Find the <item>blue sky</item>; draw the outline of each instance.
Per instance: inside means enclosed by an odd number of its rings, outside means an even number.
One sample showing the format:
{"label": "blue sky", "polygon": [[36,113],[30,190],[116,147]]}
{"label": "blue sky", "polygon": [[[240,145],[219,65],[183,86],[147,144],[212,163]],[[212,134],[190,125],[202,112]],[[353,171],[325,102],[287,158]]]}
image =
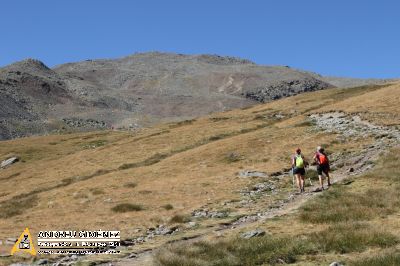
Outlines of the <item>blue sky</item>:
{"label": "blue sky", "polygon": [[0,66],[29,57],[40,59],[49,66],[88,59],[122,57],[136,52],[161,51],[191,54],[208,53],[243,57],[265,65],[284,65],[313,71],[326,75],[385,78],[400,77],[400,0],[337,0],[333,1],[311,0],[249,0],[245,1],[227,0],[158,0],[24,0],[2,0],[0,4],[1,13],[0,20]]}

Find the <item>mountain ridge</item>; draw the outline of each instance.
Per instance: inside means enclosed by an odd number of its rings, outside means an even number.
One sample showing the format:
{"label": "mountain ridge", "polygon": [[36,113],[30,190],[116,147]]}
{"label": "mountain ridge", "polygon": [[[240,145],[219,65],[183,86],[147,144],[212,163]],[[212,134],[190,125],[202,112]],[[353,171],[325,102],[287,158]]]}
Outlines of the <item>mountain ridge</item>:
{"label": "mountain ridge", "polygon": [[268,66],[258,65],[249,60],[235,57],[212,55],[190,55],[156,52],[135,54],[115,59],[102,59],[68,63],[49,68],[41,61],[34,59],[28,59],[0,68],[0,102],[3,106],[0,110],[0,139],[8,139],[17,137],[58,132],[83,131],[113,127],[134,129],[153,125],[160,122],[179,121],[215,112],[247,107],[262,102],[266,102],[308,91],[312,91],[335,87],[332,81],[328,82],[315,73],[297,70],[284,66]]}

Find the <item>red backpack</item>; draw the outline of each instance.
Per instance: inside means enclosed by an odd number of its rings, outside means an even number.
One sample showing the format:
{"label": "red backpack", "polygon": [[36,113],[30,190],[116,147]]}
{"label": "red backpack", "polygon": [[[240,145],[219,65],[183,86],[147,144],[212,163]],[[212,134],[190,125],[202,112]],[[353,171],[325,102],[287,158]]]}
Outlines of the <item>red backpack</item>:
{"label": "red backpack", "polygon": [[328,159],[326,155],[321,153],[318,153],[319,164],[323,165],[328,164]]}

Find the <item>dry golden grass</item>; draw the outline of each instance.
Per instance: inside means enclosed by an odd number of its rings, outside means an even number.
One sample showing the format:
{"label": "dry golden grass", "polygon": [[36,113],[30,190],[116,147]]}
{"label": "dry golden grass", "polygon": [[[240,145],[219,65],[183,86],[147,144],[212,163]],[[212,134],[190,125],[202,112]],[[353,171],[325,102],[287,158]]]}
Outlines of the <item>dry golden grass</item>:
{"label": "dry golden grass", "polygon": [[[396,107],[378,103],[374,105],[370,102],[371,94],[376,98],[389,92],[394,99],[399,96],[399,84],[391,86],[362,89],[333,89],[300,95],[242,110],[234,110],[184,122],[163,124],[134,133],[128,132],[108,131],[26,138],[2,142],[0,149],[0,159],[15,155],[21,156],[21,162],[0,171],[0,207],[1,211],[0,236],[15,237],[27,226],[34,236],[39,230],[118,229],[122,231],[122,238],[135,236],[135,228],[149,227],[161,223],[168,223],[175,215],[188,215],[192,210],[205,205],[219,207],[222,202],[239,199],[237,191],[249,184],[251,180],[237,178],[237,172],[243,169],[255,169],[269,173],[281,170],[288,167],[290,156],[295,147],[300,146],[310,158],[316,145],[333,143],[335,136],[308,130],[313,126],[306,122],[306,114],[340,108],[349,112],[357,111],[353,106],[364,101],[381,113],[387,112],[397,118]],[[142,211],[122,212],[113,212],[112,207],[127,203],[145,207]],[[344,147],[358,149],[369,140],[364,139],[357,142],[331,145],[329,149],[334,150]],[[387,123],[395,123],[389,116]],[[171,205],[174,209],[166,209],[166,205]],[[16,211],[13,203],[19,206]]]}
{"label": "dry golden grass", "polygon": [[[159,251],[155,258],[157,265],[272,265],[286,263],[296,263],[296,265],[327,265],[334,261],[339,261],[351,265],[395,265],[399,261],[398,252],[400,245],[400,203],[399,199],[400,149],[396,148],[382,158],[375,169],[367,174],[359,177],[350,185],[338,184],[318,197],[308,202],[297,212],[285,216],[267,220],[254,226],[265,229],[269,235],[246,240],[238,238],[238,230],[223,238],[197,242],[191,245],[183,244],[168,245]],[[373,191],[369,188],[372,183],[374,187]],[[378,178],[380,182],[373,182]]]}

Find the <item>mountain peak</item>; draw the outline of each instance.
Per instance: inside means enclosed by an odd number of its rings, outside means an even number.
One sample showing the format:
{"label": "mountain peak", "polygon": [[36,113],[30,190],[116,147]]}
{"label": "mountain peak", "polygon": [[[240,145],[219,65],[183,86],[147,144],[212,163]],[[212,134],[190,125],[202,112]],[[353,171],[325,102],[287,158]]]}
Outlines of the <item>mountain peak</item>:
{"label": "mountain peak", "polygon": [[30,58],[20,61],[16,62],[5,67],[5,69],[10,70],[32,73],[48,72],[52,72],[52,70],[41,61],[36,59]]}

